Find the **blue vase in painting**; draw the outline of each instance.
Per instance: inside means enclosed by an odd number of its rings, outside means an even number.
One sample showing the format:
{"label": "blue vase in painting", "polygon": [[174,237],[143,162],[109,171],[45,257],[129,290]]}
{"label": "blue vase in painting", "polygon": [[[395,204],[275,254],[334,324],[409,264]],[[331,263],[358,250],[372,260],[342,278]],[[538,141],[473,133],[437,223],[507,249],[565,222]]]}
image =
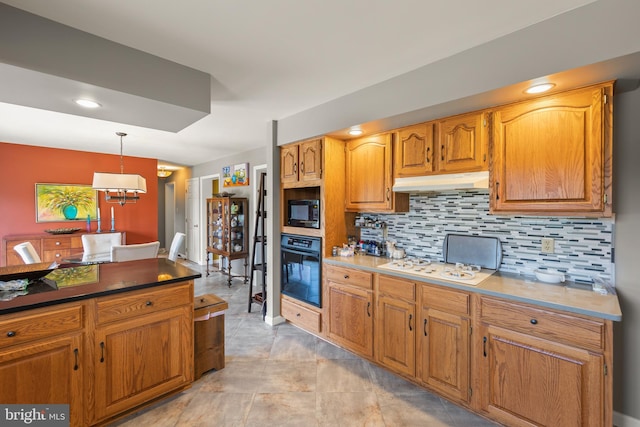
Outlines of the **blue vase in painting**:
{"label": "blue vase in painting", "polygon": [[66,220],[72,220],[76,218],[78,210],[76,206],[72,205],[67,205],[69,206],[64,207],[62,212]]}

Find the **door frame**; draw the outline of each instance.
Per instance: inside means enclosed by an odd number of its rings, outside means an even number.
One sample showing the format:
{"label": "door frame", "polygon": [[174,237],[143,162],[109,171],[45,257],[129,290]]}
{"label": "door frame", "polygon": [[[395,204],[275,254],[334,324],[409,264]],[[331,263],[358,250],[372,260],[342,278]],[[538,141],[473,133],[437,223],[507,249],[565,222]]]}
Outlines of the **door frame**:
{"label": "door frame", "polygon": [[199,177],[200,194],[199,207],[200,235],[200,244],[198,260],[198,265],[206,265],[207,261],[206,257],[203,258],[203,254],[205,254],[207,241],[206,213],[206,199],[211,197],[211,195],[203,191],[206,183],[210,183],[216,180],[220,183],[220,173],[216,173]]}

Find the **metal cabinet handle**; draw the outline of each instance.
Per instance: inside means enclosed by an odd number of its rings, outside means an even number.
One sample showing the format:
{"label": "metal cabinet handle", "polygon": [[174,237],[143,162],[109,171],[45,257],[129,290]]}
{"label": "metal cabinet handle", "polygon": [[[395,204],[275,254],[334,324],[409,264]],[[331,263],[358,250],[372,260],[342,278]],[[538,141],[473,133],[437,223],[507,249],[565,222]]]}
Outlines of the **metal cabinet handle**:
{"label": "metal cabinet handle", "polygon": [[496,182],[496,200],[499,200],[499,182]]}
{"label": "metal cabinet handle", "polygon": [[7,337],[11,338],[16,336],[16,332],[14,331],[8,331],[6,334]]}
{"label": "metal cabinet handle", "polygon": [[303,175],[304,173],[304,162],[300,162],[300,171]]}
{"label": "metal cabinet handle", "polygon": [[367,307],[367,313],[368,317],[372,317],[371,316],[370,310],[371,302],[368,302]]}
{"label": "metal cabinet handle", "polygon": [[76,347],[76,349],[74,349],[75,362],[73,370],[78,370],[79,367],[78,362],[79,351]]}
{"label": "metal cabinet handle", "polygon": [[444,161],[445,159],[444,153],[445,147],[445,146],[443,143],[441,146],[441,161]]}
{"label": "metal cabinet handle", "polygon": [[428,336],[427,329],[427,325],[428,321],[425,317],[423,327],[424,336]]}
{"label": "metal cabinet handle", "polygon": [[430,163],[429,155],[430,151],[430,147],[427,147],[426,152],[426,159],[425,157],[426,163]]}
{"label": "metal cabinet handle", "polygon": [[412,322],[412,314],[409,315],[409,320],[408,324],[410,332],[411,331],[413,331]]}
{"label": "metal cabinet handle", "polygon": [[386,200],[389,201],[390,199],[390,189],[391,188],[387,187],[386,192]]}
{"label": "metal cabinet handle", "polygon": [[294,163],[293,167],[293,171],[295,175],[297,172],[297,163]]}
{"label": "metal cabinet handle", "polygon": [[152,306],[153,304],[153,302],[149,300],[147,301],[146,301],[145,305],[148,306]]}
{"label": "metal cabinet handle", "polygon": [[104,342],[101,342],[100,344],[101,350],[101,354],[100,363],[103,363],[104,361],[104,349],[105,345]]}
{"label": "metal cabinet handle", "polygon": [[483,337],[483,356],[486,357],[487,357],[486,345],[487,341],[487,337]]}
{"label": "metal cabinet handle", "polygon": [[349,279],[349,275],[346,275],[345,273],[344,278],[345,279]]}
{"label": "metal cabinet handle", "polygon": [[536,325],[538,323],[537,319],[531,319],[530,322],[531,324]]}

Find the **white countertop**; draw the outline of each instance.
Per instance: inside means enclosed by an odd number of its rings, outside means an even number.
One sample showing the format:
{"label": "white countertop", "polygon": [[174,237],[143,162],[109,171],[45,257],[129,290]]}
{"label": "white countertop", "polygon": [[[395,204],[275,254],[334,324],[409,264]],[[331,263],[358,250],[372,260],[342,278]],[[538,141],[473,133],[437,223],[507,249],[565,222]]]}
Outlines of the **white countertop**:
{"label": "white countertop", "polygon": [[622,314],[617,296],[609,294],[603,295],[593,291],[569,287],[565,284],[548,284],[540,282],[533,278],[525,277],[513,274],[497,272],[476,285],[471,285],[459,282],[453,282],[437,278],[423,279],[413,274],[395,270],[380,268],[381,265],[391,262],[389,258],[366,256],[353,256],[349,257],[327,257],[322,260],[328,264],[362,269],[378,273],[401,277],[417,281],[427,282],[449,287],[503,298],[600,318],[621,322]]}

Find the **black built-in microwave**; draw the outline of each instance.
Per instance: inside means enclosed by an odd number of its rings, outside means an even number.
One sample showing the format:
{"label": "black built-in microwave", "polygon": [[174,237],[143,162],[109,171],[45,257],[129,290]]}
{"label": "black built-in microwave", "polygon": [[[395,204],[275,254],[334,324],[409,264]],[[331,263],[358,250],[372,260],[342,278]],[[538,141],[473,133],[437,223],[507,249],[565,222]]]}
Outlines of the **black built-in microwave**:
{"label": "black built-in microwave", "polygon": [[320,229],[320,205],[319,200],[288,200],[287,221],[287,225],[295,227],[310,228]]}

